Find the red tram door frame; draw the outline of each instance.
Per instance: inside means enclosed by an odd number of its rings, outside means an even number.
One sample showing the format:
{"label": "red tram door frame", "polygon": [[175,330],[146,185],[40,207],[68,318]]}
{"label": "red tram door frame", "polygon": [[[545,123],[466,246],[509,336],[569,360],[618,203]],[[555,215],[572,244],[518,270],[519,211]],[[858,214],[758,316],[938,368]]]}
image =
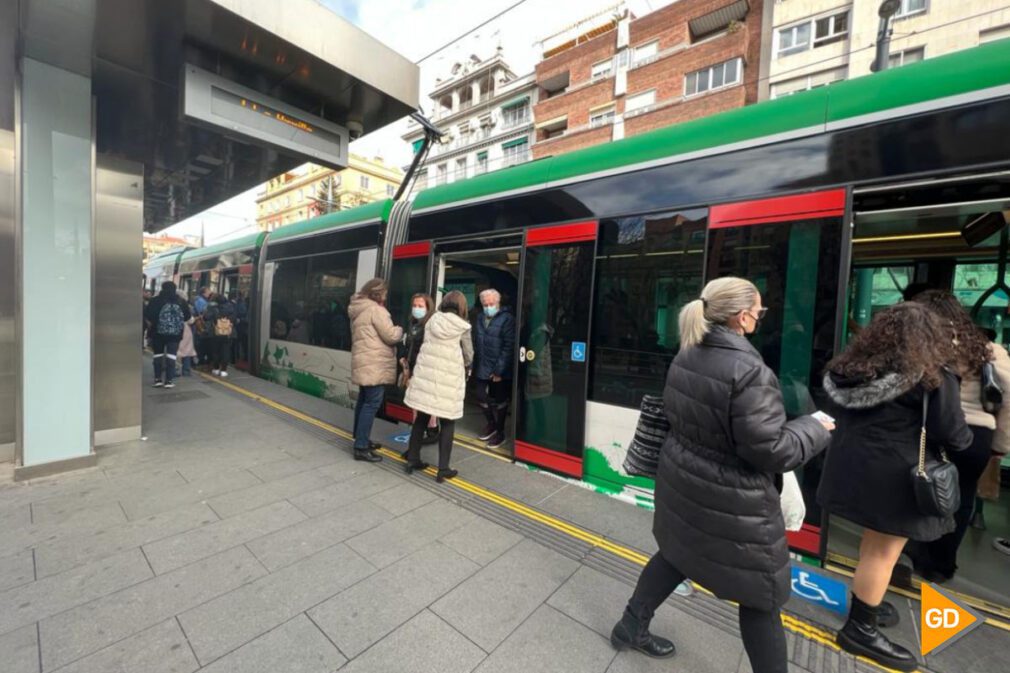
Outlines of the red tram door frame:
{"label": "red tram door frame", "polygon": [[[432,241],[426,240],[397,245],[393,247],[392,258],[393,262],[390,271],[390,281],[397,261],[424,258],[428,260],[428,266],[425,277],[431,276],[431,265],[430,260],[432,249]],[[387,400],[384,404],[384,416],[409,424],[413,424],[413,411],[401,403]]]}
{"label": "red tram door frame", "polygon": [[[714,230],[744,226],[752,226],[831,217],[844,217],[847,208],[848,192],[844,187],[837,189],[712,206],[709,215],[709,229]],[[800,531],[786,532],[790,549],[823,559],[826,551],[826,540],[822,526],[804,523]],[[848,255],[842,254],[842,265],[848,264]]]}
{"label": "red tram door frame", "polygon": [[[595,278],[594,266],[590,266],[588,279],[585,285],[590,293],[584,313],[585,326],[583,338],[586,347],[582,368],[582,381],[577,391],[578,399],[568,396],[567,404],[570,411],[574,405],[581,408],[579,429],[575,437],[565,436],[569,445],[576,444],[578,456],[545,447],[520,437],[520,414],[525,414],[525,397],[519,381],[525,380],[525,374],[521,375],[520,369],[530,365],[522,355],[528,345],[522,342],[529,340],[523,325],[531,318],[525,314],[527,293],[532,292],[528,275],[531,249],[561,248],[575,244],[593,242],[591,257],[595,265],[595,245],[598,235],[598,220],[525,229],[520,276],[519,300],[517,304],[517,336],[513,398],[515,411],[513,415],[514,460],[536,465],[569,476],[581,479],[583,474],[583,454],[585,439],[585,412],[587,401],[592,298],[591,293]],[[562,359],[571,357],[568,352],[561,354]]]}

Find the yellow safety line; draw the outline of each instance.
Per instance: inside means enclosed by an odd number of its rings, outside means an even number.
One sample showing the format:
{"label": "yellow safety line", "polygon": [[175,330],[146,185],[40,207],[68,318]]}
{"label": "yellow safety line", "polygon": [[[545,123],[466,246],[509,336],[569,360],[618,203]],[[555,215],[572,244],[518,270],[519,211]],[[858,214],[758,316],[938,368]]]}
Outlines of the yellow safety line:
{"label": "yellow safety line", "polygon": [[[650,557],[634,550],[612,542],[602,537],[462,479],[458,476],[444,482],[468,492],[593,546],[642,566],[646,564]],[[238,386],[200,372],[201,377],[219,384],[233,391],[334,434],[347,439],[354,439],[350,433],[320,420]],[[783,613],[781,619],[785,628],[835,651],[840,651],[833,634],[799,618]],[[394,461],[405,462],[399,453],[383,447],[376,452]],[[865,657],[855,656],[859,661],[884,671],[895,671]],[[437,476],[437,470],[429,466],[424,473],[432,477]],[[694,584],[700,591],[712,597],[713,593],[699,585]],[[1002,628],[1001,624],[992,625]]]}

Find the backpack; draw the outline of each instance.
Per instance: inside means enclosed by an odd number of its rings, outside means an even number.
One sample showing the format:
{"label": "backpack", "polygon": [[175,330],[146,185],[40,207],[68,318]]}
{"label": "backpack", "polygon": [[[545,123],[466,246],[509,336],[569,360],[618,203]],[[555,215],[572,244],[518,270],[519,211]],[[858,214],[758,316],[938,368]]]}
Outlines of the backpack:
{"label": "backpack", "polygon": [[178,336],[183,333],[184,317],[182,309],[177,302],[166,302],[159,311],[156,331],[159,336]]}
{"label": "backpack", "polygon": [[231,336],[233,329],[233,324],[231,319],[227,317],[219,317],[215,320],[214,327],[214,334],[219,337],[224,337]]}

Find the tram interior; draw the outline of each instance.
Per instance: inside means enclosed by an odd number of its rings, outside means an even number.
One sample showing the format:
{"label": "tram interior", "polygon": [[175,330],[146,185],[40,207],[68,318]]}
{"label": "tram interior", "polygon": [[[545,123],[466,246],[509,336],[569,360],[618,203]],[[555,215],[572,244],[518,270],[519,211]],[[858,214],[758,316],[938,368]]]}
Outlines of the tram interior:
{"label": "tram interior", "polygon": [[[999,175],[858,191],[854,197],[855,224],[848,302],[847,336],[869,322],[873,314],[900,301],[911,285],[913,292],[931,288],[950,290],[992,339],[996,347],[1010,348],[1010,290],[1006,273],[1010,211],[1010,175]],[[998,500],[985,500],[973,494],[961,494],[976,500],[975,516],[960,547],[957,574],[944,585],[954,591],[1006,608],[1010,615],[1010,557],[992,547],[994,537],[1010,537],[1010,458],[1002,459],[1001,484]],[[833,517],[828,538],[829,560],[848,565],[858,557],[859,530],[853,524]],[[904,556],[901,563],[910,568],[910,560]],[[1010,380],[1003,387],[1010,394]]]}
{"label": "tram interior", "polygon": [[[518,278],[520,251],[515,248],[442,255],[439,272],[438,301],[449,291],[458,290],[464,294],[470,307],[470,319],[474,335],[483,311],[479,295],[483,290],[491,288],[498,290],[502,297],[501,305],[515,316],[519,282]],[[471,379],[468,386],[463,419],[457,422],[456,433],[478,442],[475,438],[482,432],[486,421],[482,411],[476,402],[475,381]],[[508,430],[514,410],[514,399],[506,425],[507,437],[506,444],[493,450],[507,456],[512,456],[512,438]]]}

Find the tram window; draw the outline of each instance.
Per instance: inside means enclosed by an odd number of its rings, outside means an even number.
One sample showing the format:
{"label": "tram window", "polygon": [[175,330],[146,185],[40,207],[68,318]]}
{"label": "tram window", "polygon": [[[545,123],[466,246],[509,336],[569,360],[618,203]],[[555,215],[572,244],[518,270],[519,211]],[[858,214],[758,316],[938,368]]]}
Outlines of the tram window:
{"label": "tram window", "polygon": [[971,263],[959,264],[955,267],[953,292],[965,308],[971,312],[976,323],[993,334],[995,342],[1004,345],[1010,343],[1010,337],[1007,333],[1008,327],[1008,309],[1010,298],[1004,290],[998,289],[985,298],[985,302],[979,303],[985,293],[996,285],[998,278],[998,264],[994,263]]}
{"label": "tram window", "polygon": [[342,350],[351,350],[351,340],[350,323],[347,311],[351,296],[355,293],[358,258],[358,251],[351,251],[310,258],[307,292],[305,302],[310,326],[309,333],[309,342],[313,345]]}
{"label": "tram window", "polygon": [[[272,338],[298,341],[305,330],[303,323],[305,316],[305,302],[308,259],[292,259],[275,263],[270,311],[270,334]],[[307,333],[303,341],[308,342]]]}
{"label": "tram window", "polygon": [[591,344],[589,398],[595,401],[636,408],[644,394],[660,394],[668,366],[679,344],[677,321],[680,307],[697,296],[701,290],[707,210],[697,210],[601,221],[597,255]]}
{"label": "tram window", "polygon": [[387,307],[395,324],[400,325],[407,325],[410,318],[410,305],[413,294],[420,292],[427,292],[429,283],[428,272],[428,256],[394,260],[390,274],[389,289]]}
{"label": "tram window", "polygon": [[769,313],[752,339],[768,366],[779,373],[787,412],[791,416],[813,412],[819,405],[821,374],[834,349],[838,279],[842,231],[841,217],[714,229],[710,232],[707,279],[733,275],[754,281],[761,293]]}

